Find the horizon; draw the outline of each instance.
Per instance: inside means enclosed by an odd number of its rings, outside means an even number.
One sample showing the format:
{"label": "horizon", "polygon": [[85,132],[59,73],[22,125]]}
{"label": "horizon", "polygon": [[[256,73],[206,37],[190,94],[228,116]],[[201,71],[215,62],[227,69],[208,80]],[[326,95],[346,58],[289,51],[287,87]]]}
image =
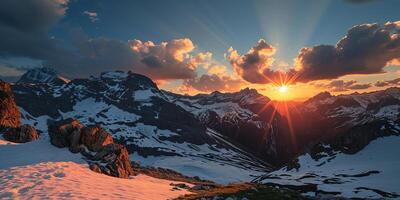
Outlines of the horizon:
{"label": "horizon", "polygon": [[[43,66],[55,69],[66,78],[84,78],[104,71],[115,70],[131,71],[148,76],[163,89],[171,92],[191,95],[215,91],[232,92],[248,87],[253,88],[274,100],[305,100],[325,90],[337,95],[379,90],[400,85],[400,49],[399,45],[400,13],[396,12],[396,7],[400,7],[400,2],[395,0],[381,1],[374,0],[358,1],[349,0],[331,1],[319,1],[309,0],[307,4],[301,2],[286,0],[282,2],[253,0],[246,3],[226,0],[215,2],[207,1],[182,1],[170,0],[161,2],[125,1],[115,4],[103,0],[92,3],[77,1],[37,1],[33,2],[30,8],[13,8],[13,2],[4,1],[1,10],[5,15],[0,20],[0,32],[3,46],[0,50],[0,78],[7,80],[15,80],[27,70]],[[164,10],[164,6],[169,6],[171,10]],[[9,42],[7,38],[14,38],[13,42]]]}

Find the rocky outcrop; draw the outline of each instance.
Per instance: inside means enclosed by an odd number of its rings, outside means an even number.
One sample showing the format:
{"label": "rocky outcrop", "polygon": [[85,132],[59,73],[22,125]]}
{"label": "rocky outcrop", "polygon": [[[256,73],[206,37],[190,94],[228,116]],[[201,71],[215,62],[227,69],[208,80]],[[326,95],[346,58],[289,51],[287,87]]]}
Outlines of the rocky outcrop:
{"label": "rocky outcrop", "polygon": [[22,125],[22,126],[15,128],[8,128],[6,132],[4,133],[3,137],[7,140],[13,142],[20,143],[24,143],[39,139],[39,135],[38,133],[34,127],[29,125]]}
{"label": "rocky outcrop", "polygon": [[16,128],[20,126],[20,113],[14,100],[14,98],[11,90],[11,86],[7,83],[0,80],[0,131],[1,129],[10,128]]}
{"label": "rocky outcrop", "polygon": [[12,142],[21,143],[29,142],[38,139],[39,135],[35,128],[29,125],[24,125],[20,126],[20,113],[14,99],[10,84],[7,83],[0,80],[0,131],[4,133],[3,135],[4,139]]}
{"label": "rocky outcrop", "polygon": [[80,152],[83,148],[80,148],[81,133],[81,129],[85,127],[77,120],[70,118],[68,119],[63,120],[50,124],[48,128],[48,132],[50,137],[51,144],[60,148],[68,147],[69,148],[71,152],[76,153]]}
{"label": "rocky outcrop", "polygon": [[[98,161],[91,164],[91,169],[96,169],[93,171],[99,171],[96,168],[99,168],[101,172],[111,176],[124,178],[128,178],[129,176],[134,174],[129,157],[128,151],[123,145],[111,143],[104,147],[92,157],[92,161]],[[98,167],[93,167],[95,165]]]}
{"label": "rocky outcrop", "polygon": [[82,132],[81,141],[90,151],[95,151],[95,152],[99,151],[105,146],[113,143],[113,140],[110,134],[105,130],[99,126],[89,126],[91,127],[87,127],[83,128]]}
{"label": "rocky outcrop", "polygon": [[69,118],[50,124],[48,128],[51,141],[52,144],[60,148],[67,147],[69,148],[71,152],[76,153],[80,152],[84,156],[86,157],[90,165],[90,169],[96,172],[100,172],[111,176],[123,178],[128,178],[129,176],[134,174],[129,157],[127,149],[122,145],[114,143],[111,135],[104,129],[97,125],[86,127],[79,122],[78,120]]}

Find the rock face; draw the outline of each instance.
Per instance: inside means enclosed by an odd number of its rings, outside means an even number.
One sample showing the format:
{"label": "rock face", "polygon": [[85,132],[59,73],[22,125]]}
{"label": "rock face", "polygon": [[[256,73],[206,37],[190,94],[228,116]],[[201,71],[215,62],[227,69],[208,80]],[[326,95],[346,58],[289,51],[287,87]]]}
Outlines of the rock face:
{"label": "rock face", "polygon": [[33,126],[27,125],[22,125],[22,126],[15,128],[9,128],[3,135],[6,140],[18,143],[24,143],[39,139],[39,136],[36,130]]}
{"label": "rock face", "polygon": [[[133,175],[133,171],[127,149],[123,146],[119,144],[115,144],[110,134],[104,129],[97,125],[86,127],[77,120],[71,118],[55,122],[49,125],[48,130],[52,144],[61,148],[68,147],[72,153],[77,153],[79,152],[87,158],[90,165],[90,169],[96,172],[100,172],[114,177],[127,178],[131,175]],[[85,147],[89,150],[90,151],[86,151]]]}
{"label": "rock face", "polygon": [[91,151],[95,151],[95,152],[99,151],[105,146],[113,143],[113,139],[112,139],[111,135],[102,128],[99,126],[91,126],[89,127],[85,127],[82,131],[81,142]]}
{"label": "rock face", "polygon": [[16,128],[20,126],[20,113],[14,100],[10,85],[7,83],[0,80],[0,130],[6,128]]}
{"label": "rock face", "polygon": [[[131,163],[129,159],[129,155],[127,149],[123,146],[119,144],[111,143],[102,148],[101,150],[94,155],[93,160],[98,161],[100,161],[100,164],[96,163],[95,165],[98,165],[102,172],[106,174],[111,176],[124,178],[128,178],[129,176],[134,174],[132,167],[131,168]],[[101,164],[103,163],[107,163],[105,165]],[[93,170],[96,171],[98,170]]]}
{"label": "rock face", "polygon": [[77,120],[69,118],[61,121],[59,121],[49,125],[49,131],[48,131],[51,141],[52,144],[60,148],[67,147],[69,147],[72,152],[76,153],[80,151],[79,145],[80,147],[81,130],[84,126]]}

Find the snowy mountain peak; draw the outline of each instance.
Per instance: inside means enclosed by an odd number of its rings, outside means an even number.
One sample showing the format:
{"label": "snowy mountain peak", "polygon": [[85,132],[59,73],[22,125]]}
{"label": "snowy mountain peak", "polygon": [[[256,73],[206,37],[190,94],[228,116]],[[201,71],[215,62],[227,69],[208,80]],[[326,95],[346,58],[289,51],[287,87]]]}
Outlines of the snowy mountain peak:
{"label": "snowy mountain peak", "polygon": [[131,71],[126,72],[122,71],[111,71],[107,72],[102,72],[99,78],[93,77],[90,79],[93,81],[100,81],[110,84],[108,85],[113,85],[117,84],[124,87],[125,88],[131,88],[136,90],[139,89],[153,89],[158,90],[158,88],[156,84],[149,78],[145,76],[131,72]]}
{"label": "snowy mountain peak", "polygon": [[43,68],[36,68],[29,70],[24,74],[21,77],[18,81],[18,83],[31,83],[35,84],[40,83],[44,83],[60,85],[64,84],[69,82],[69,80],[59,75],[58,74],[54,69],[46,67],[41,67]]}
{"label": "snowy mountain peak", "polygon": [[129,75],[128,73],[121,71],[108,71],[110,72],[105,72],[101,73],[100,77],[104,79],[108,79],[121,80],[126,79]]}
{"label": "snowy mountain peak", "polygon": [[324,92],[319,93],[313,97],[307,100],[305,103],[309,103],[318,101],[322,101],[328,98],[332,97],[332,96],[328,91],[324,91]]}

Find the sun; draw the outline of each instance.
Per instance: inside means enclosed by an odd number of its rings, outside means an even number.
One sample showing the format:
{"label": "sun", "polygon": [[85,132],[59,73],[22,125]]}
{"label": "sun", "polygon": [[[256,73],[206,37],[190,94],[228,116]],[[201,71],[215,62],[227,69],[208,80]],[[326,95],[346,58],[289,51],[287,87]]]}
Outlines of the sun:
{"label": "sun", "polygon": [[286,93],[288,90],[288,86],[284,85],[281,85],[281,87],[280,85],[278,89],[280,93]]}

